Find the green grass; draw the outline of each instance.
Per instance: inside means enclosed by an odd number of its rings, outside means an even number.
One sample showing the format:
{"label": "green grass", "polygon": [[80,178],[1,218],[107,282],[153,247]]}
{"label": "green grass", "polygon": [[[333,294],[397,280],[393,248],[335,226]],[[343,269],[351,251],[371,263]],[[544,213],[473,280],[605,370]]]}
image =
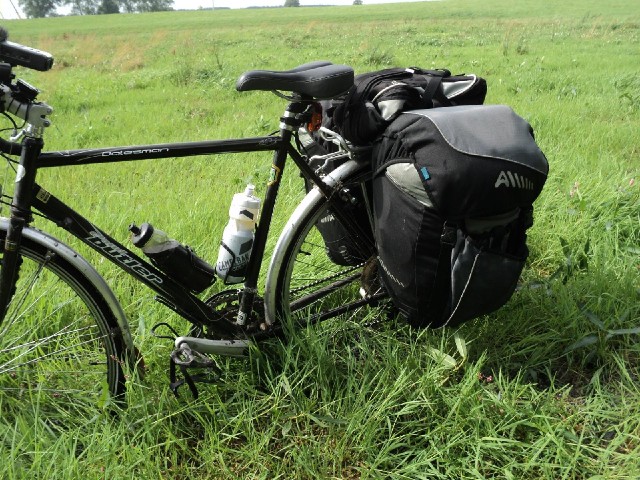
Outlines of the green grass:
{"label": "green grass", "polygon": [[[290,343],[253,352],[250,361],[224,360],[224,382],[203,389],[200,400],[175,400],[166,388],[169,345],[149,336],[150,326],[169,317],[150,295],[103,263],[96,263],[123,303],[150,370],[144,383],[131,385],[129,408],[116,419],[94,408],[62,425],[49,423],[37,403],[26,403],[19,416],[0,416],[0,478],[28,478],[637,478],[640,474],[640,347],[638,334],[628,332],[640,322],[640,81],[640,15],[632,2],[449,0],[403,5],[173,13],[4,21],[12,40],[50,51],[58,61],[50,73],[21,72],[25,79],[43,89],[41,96],[55,108],[47,150],[258,135],[275,130],[283,103],[268,93],[238,94],[234,89],[235,78],[250,68],[286,69],[318,58],[351,65],[359,72],[392,66],[436,67],[482,75],[490,85],[487,103],[507,103],[533,124],[538,142],[550,160],[550,177],[536,207],[536,224],[529,234],[531,255],[523,277],[524,286],[501,311],[458,329],[416,332],[398,323],[364,330],[346,321],[299,333]],[[232,194],[252,180],[262,195],[271,162],[259,155],[105,165],[42,171],[40,182],[125,243],[128,223],[148,221],[193,247],[205,258],[214,259]],[[275,229],[282,224],[304,190],[292,167],[285,178]],[[0,411],[4,411],[10,399],[0,396]],[[36,225],[49,231],[53,228],[38,219]]]}

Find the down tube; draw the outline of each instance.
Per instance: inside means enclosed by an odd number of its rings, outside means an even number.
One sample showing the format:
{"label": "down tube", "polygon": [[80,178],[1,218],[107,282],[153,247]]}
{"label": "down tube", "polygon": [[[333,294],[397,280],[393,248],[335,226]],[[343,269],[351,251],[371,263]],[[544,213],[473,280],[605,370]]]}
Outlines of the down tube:
{"label": "down tube", "polygon": [[[132,252],[61,201],[39,186],[35,185],[33,195],[34,200],[33,206],[56,224],[73,235],[84,243],[157,293],[163,299],[162,303],[193,323],[201,323],[207,320],[209,309],[205,303],[149,263]],[[230,326],[227,332],[225,323],[219,321],[217,325],[225,333],[233,333]]]}

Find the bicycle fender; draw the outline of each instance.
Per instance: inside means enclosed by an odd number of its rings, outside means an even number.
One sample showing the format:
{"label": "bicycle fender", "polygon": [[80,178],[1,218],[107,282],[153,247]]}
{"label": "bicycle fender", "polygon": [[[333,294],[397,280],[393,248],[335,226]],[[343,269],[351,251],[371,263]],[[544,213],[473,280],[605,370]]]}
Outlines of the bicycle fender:
{"label": "bicycle fender", "polygon": [[[104,298],[109,308],[116,319],[122,333],[123,339],[128,350],[132,352],[137,351],[134,346],[126,316],[120,304],[115,295],[102,276],[79,254],[71,248],[43,231],[30,227],[25,227],[22,231],[23,237],[27,238],[36,243],[43,246],[65,260],[84,275],[86,279]],[[0,218],[0,228],[7,229],[9,225],[9,219],[5,218]]]}
{"label": "bicycle fender", "polygon": [[[268,269],[266,280],[264,300],[265,316],[265,322],[269,325],[276,323],[277,290],[277,282],[280,270],[283,266],[286,253],[294,240],[297,228],[308,213],[320,203],[324,201],[324,197],[318,188],[314,187],[304,198],[292,214],[282,231],[276,244]],[[323,177],[324,183],[332,188],[339,185],[341,181],[362,168],[362,162],[351,159]]]}

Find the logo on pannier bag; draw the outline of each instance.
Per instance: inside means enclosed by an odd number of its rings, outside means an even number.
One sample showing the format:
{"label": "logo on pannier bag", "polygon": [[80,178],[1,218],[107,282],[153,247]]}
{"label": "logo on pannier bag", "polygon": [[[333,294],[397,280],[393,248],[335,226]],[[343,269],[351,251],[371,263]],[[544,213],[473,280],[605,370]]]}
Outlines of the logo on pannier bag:
{"label": "logo on pannier bag", "polygon": [[534,185],[532,181],[522,175],[519,175],[510,171],[501,171],[495,183],[495,188],[499,188],[501,186],[525,189],[530,190],[534,190]]}

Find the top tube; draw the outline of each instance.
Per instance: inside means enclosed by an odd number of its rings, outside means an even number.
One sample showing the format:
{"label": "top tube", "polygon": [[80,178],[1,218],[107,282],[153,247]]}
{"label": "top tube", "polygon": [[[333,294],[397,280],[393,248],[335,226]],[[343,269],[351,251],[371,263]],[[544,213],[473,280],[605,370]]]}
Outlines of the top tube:
{"label": "top tube", "polygon": [[41,153],[36,162],[38,168],[109,163],[128,161],[183,157],[224,153],[235,153],[269,151],[275,151],[284,143],[280,136],[267,136],[242,139],[156,144],[88,149],[83,149]]}

